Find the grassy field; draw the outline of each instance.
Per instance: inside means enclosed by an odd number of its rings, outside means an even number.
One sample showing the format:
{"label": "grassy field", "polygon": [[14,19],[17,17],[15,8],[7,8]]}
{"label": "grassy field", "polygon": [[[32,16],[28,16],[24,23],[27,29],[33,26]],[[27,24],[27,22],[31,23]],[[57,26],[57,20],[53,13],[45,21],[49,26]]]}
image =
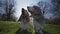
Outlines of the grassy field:
{"label": "grassy field", "polygon": [[[0,34],[15,34],[18,29],[19,29],[20,23],[9,21],[0,21]],[[60,34],[60,25],[48,24],[46,24],[44,28],[44,31],[51,34]]]}
{"label": "grassy field", "polygon": [[43,29],[51,34],[60,34],[60,25],[52,24],[46,24],[45,27],[45,29]]}
{"label": "grassy field", "polygon": [[9,21],[0,21],[0,34],[15,34],[15,33],[18,29],[20,24],[15,22]]}

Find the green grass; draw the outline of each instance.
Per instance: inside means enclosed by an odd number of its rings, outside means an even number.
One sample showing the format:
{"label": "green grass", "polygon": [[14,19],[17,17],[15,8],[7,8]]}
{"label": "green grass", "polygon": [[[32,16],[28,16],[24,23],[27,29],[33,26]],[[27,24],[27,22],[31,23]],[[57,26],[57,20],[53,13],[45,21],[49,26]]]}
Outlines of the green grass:
{"label": "green grass", "polygon": [[15,34],[15,33],[18,29],[20,25],[18,25],[20,24],[15,22],[9,21],[0,21],[0,34]]}
{"label": "green grass", "polygon": [[[0,34],[15,34],[18,29],[19,29],[20,25],[21,24],[16,22],[10,21],[0,21]],[[48,24],[46,24],[44,28],[44,32],[45,31],[51,34],[60,34],[60,25]]]}
{"label": "green grass", "polygon": [[51,34],[60,34],[60,25],[51,24],[46,24],[45,27],[45,29],[43,29]]}

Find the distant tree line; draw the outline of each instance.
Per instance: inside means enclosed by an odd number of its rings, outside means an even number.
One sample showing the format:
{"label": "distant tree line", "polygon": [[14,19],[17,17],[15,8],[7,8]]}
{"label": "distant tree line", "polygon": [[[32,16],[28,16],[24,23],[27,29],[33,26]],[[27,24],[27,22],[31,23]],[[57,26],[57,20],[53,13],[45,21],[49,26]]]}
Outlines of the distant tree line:
{"label": "distant tree line", "polygon": [[[15,11],[12,10],[14,6],[14,1],[13,0],[0,0],[0,6],[1,8],[0,9],[5,10],[3,12],[5,12],[5,13],[1,14],[1,12],[0,12],[0,20],[11,20],[11,17],[13,17],[11,15]],[[2,8],[3,8],[3,9]],[[1,11],[1,10],[0,10]]]}
{"label": "distant tree line", "polygon": [[[46,2],[47,0],[46,1],[41,1],[37,3],[39,7],[41,8],[41,11],[42,11],[43,15],[45,15],[45,16],[47,15],[48,17],[49,17],[49,19],[46,17],[46,21],[47,21],[46,23],[49,23],[49,24],[60,24],[60,0],[48,0],[48,2]],[[51,1],[49,5],[49,1]],[[48,16],[50,14],[50,16]],[[52,14],[52,15],[51,15]]]}

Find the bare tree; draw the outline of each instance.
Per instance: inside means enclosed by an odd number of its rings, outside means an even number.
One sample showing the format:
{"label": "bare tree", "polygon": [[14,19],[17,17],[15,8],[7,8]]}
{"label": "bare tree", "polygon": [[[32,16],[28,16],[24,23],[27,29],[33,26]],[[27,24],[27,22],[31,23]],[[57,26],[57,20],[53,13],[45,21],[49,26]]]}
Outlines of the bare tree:
{"label": "bare tree", "polygon": [[10,20],[11,11],[14,5],[13,2],[14,4],[13,0],[6,0],[6,10],[7,20]]}
{"label": "bare tree", "polygon": [[[44,18],[45,16],[47,20],[49,18],[49,20],[57,22],[55,20],[59,21],[57,20],[59,20],[60,16],[60,0],[48,0],[48,1],[52,1],[50,2],[46,2],[47,0],[45,1],[42,1],[38,2],[38,5],[41,9],[44,16],[45,14]],[[47,15],[48,17],[46,17]],[[49,15],[50,15],[51,16],[49,16]],[[57,18],[58,18],[58,19],[57,19]]]}

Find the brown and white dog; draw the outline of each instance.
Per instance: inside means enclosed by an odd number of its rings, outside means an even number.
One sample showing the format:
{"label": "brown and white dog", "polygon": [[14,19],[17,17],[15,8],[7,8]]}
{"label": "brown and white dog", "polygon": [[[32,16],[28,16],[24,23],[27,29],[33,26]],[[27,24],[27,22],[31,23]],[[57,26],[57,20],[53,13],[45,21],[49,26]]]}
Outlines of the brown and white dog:
{"label": "brown and white dog", "polygon": [[43,30],[45,22],[44,19],[43,15],[41,11],[40,7],[36,6],[28,6],[27,8],[29,12],[30,12],[32,17],[33,17],[33,20],[35,31],[41,33],[39,34],[43,34]]}
{"label": "brown and white dog", "polygon": [[20,18],[21,22],[20,28],[22,29],[20,31],[26,30],[29,31],[29,28],[31,30],[32,34],[34,34],[34,30],[33,19],[31,16],[31,13],[23,8],[22,9],[22,14]]}

